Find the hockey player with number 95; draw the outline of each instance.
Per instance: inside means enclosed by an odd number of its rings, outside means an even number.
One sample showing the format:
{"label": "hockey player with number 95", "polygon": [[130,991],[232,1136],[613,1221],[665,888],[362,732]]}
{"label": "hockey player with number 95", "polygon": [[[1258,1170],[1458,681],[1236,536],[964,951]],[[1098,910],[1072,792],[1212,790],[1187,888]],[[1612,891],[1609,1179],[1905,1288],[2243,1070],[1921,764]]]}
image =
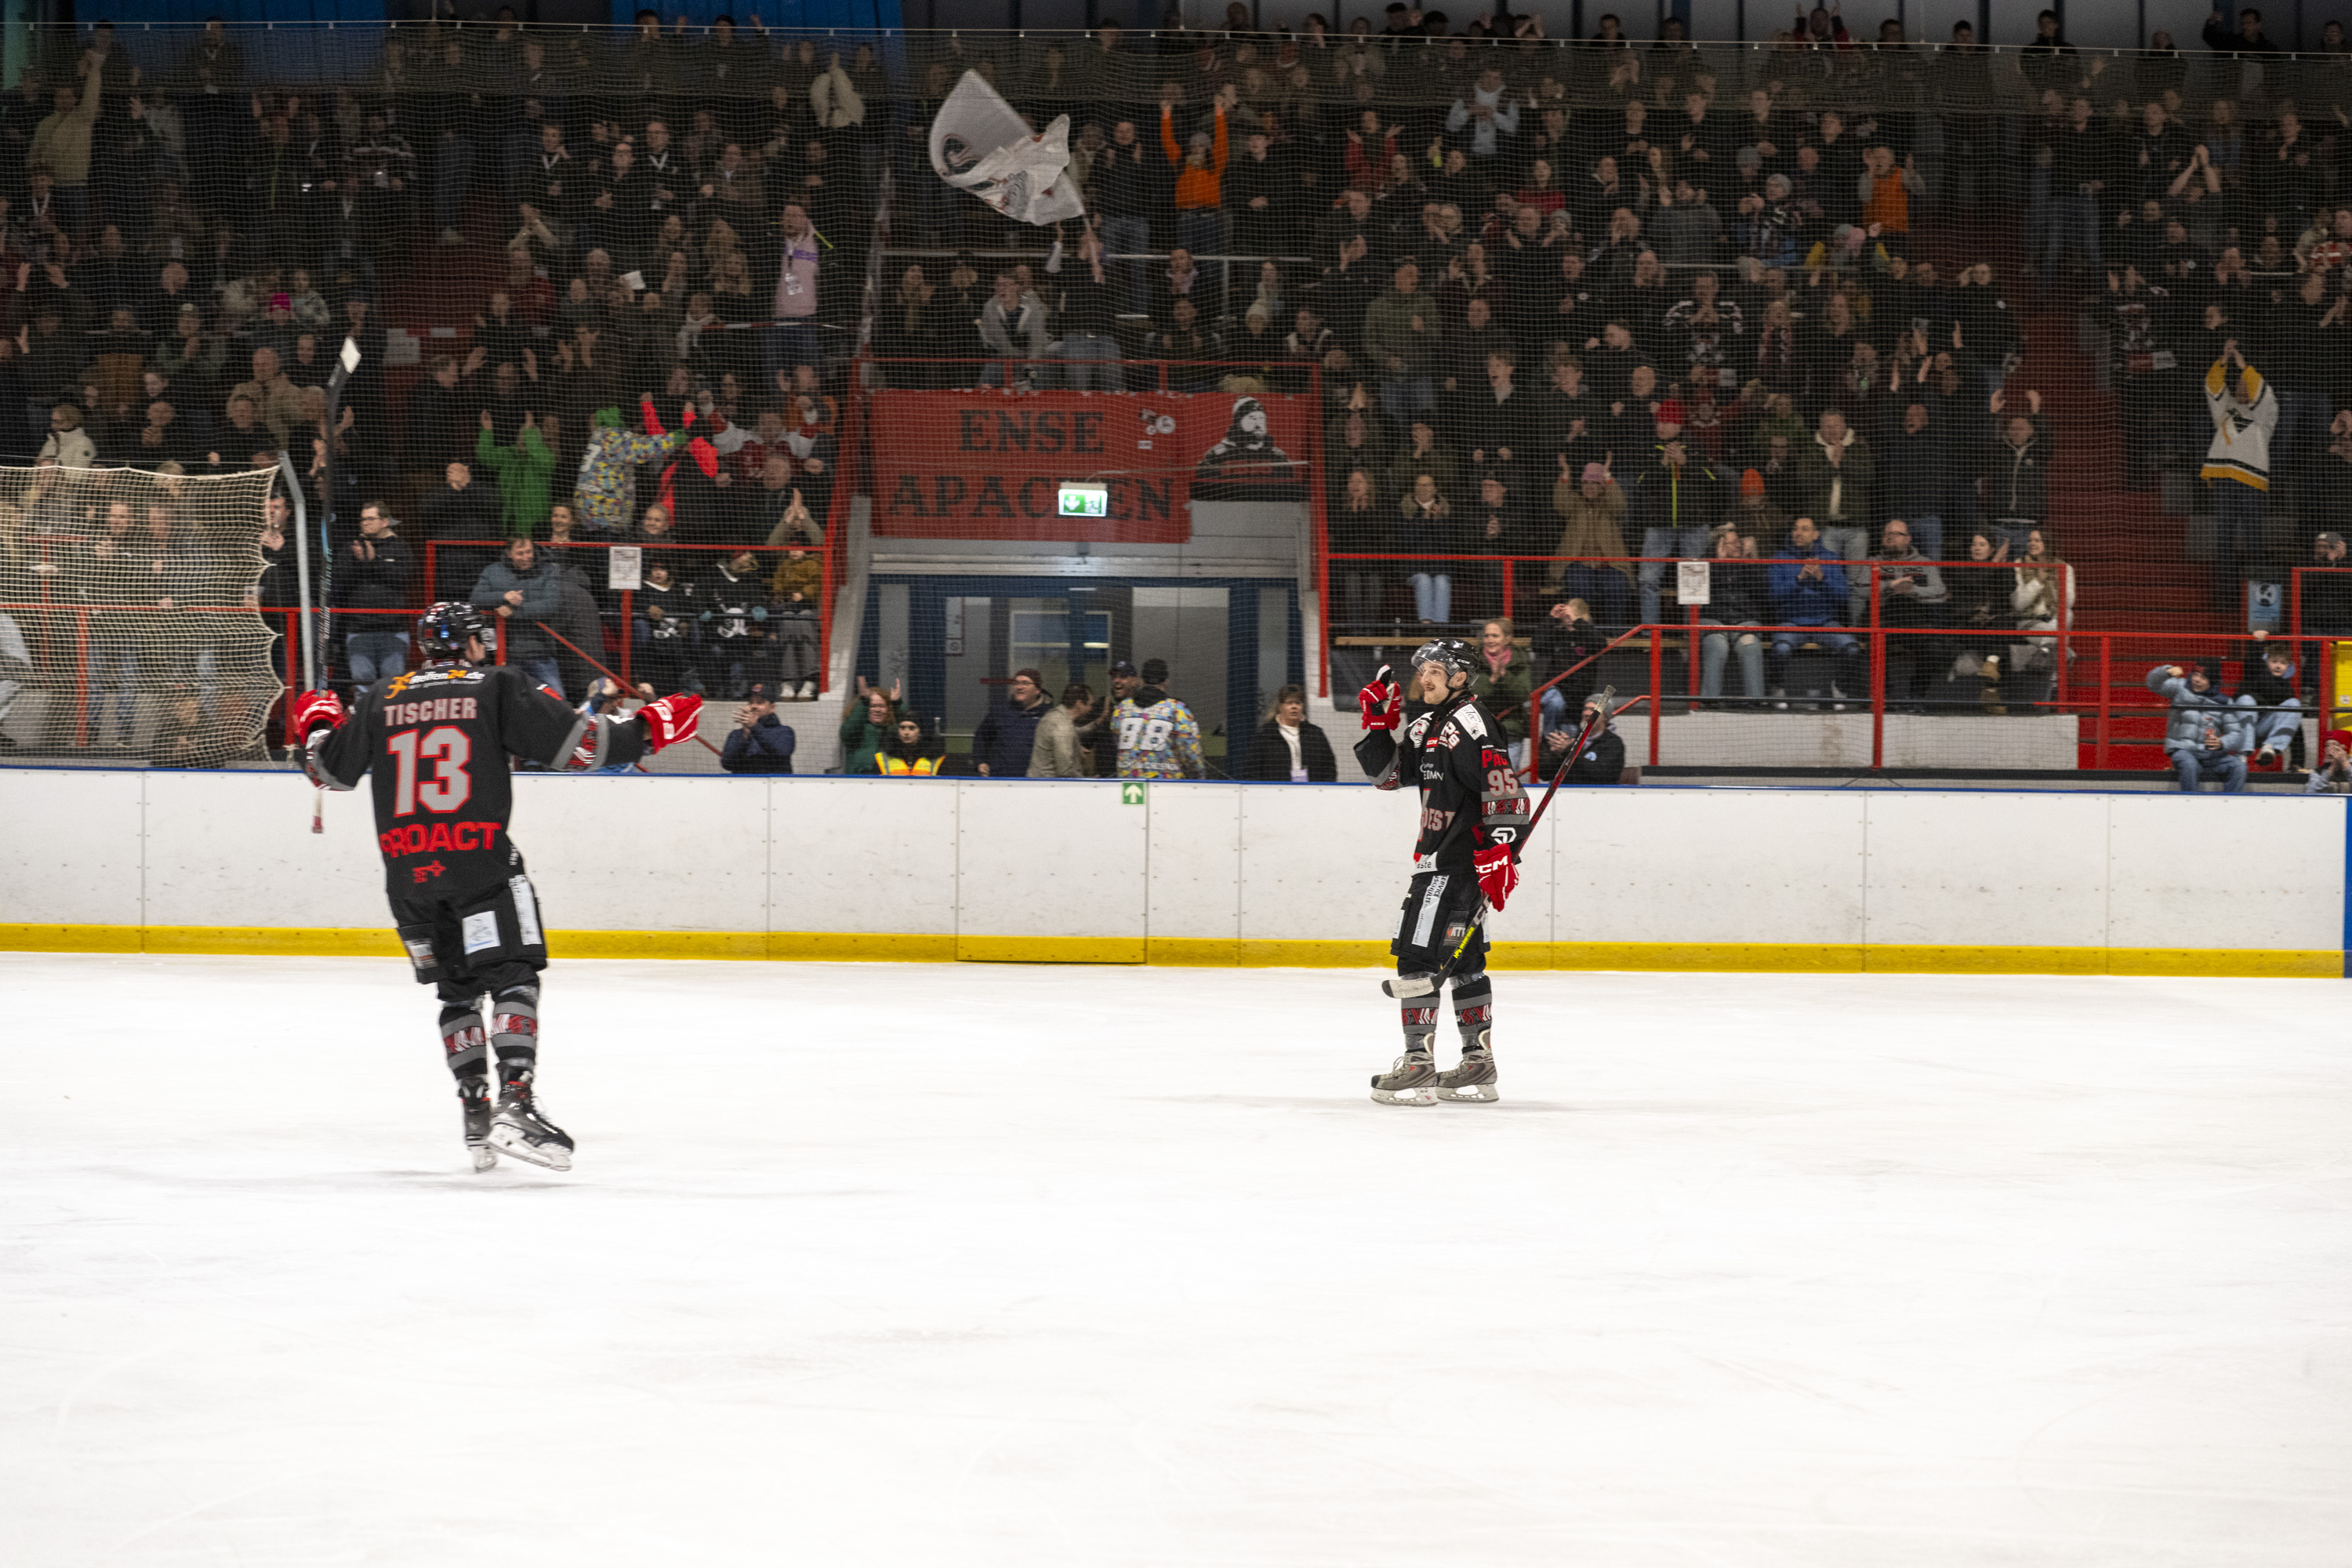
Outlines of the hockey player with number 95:
{"label": "hockey player with number 95", "polygon": [[[500,1152],[557,1171],[570,1169],[574,1142],[540,1112],[535,1098],[540,981],[548,955],[537,897],[507,830],[512,799],[510,757],[571,772],[627,764],[695,734],[702,699],[683,693],[648,703],[626,719],[581,714],[530,680],[520,667],[488,664],[489,623],[470,604],[436,603],[415,623],[423,667],[385,679],[360,695],[348,715],[331,690],[300,692],[289,713],[308,776],[321,789],[349,791],[372,773],[374,818],[395,929],[420,983],[436,986],[442,1004],[439,1030],[461,1103],[464,1138],[477,1171],[491,1168]],[[495,1101],[490,1076],[493,1056],[499,1079]]]}
{"label": "hockey player with number 95", "polygon": [[[1410,697],[1383,665],[1359,696],[1363,734],[1355,748],[1359,762],[1382,790],[1415,782],[1421,806],[1412,876],[1391,944],[1398,976],[1384,987],[1401,1005],[1405,1049],[1391,1071],[1371,1079],[1372,1100],[1385,1104],[1494,1103],[1500,1098],[1492,1050],[1492,989],[1486,972],[1486,915],[1503,910],[1518,879],[1516,859],[1529,826],[1528,801],[1511,763],[1500,722],[1466,689],[1481,661],[1467,642],[1437,637],[1412,655]],[[1433,1058],[1440,994],[1450,978],[1461,1047],[1460,1065],[1441,1074]]]}

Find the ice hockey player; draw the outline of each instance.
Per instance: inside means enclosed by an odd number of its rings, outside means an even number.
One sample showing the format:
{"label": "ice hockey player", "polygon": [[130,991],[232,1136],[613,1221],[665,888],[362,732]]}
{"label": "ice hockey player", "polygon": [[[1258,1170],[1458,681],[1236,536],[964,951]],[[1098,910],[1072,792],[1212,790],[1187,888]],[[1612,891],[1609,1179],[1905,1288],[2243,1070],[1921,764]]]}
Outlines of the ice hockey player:
{"label": "ice hockey player", "polygon": [[[1422,800],[1413,873],[1391,945],[1399,975],[1388,987],[1401,1004],[1405,1048],[1391,1072],[1371,1079],[1372,1099],[1385,1104],[1428,1105],[1438,1100],[1490,1104],[1499,1099],[1491,1040],[1492,1008],[1485,920],[1487,910],[1501,911],[1518,879],[1516,861],[1528,822],[1529,805],[1509,760],[1500,724],[1466,689],[1480,658],[1465,641],[1440,637],[1423,644],[1412,656],[1410,699],[1383,665],[1358,699],[1364,733],[1355,748],[1360,763],[1383,790],[1415,782]],[[1440,1074],[1433,1058],[1440,985],[1458,948],[1450,980],[1462,1053],[1458,1067]]]}
{"label": "ice hockey player", "polygon": [[[464,1138],[478,1171],[491,1168],[499,1152],[555,1170],[570,1169],[574,1142],[540,1112],[534,1101],[540,972],[548,958],[541,913],[520,856],[509,839],[511,757],[575,772],[626,763],[694,735],[702,700],[686,693],[648,702],[627,719],[582,714],[531,683],[520,667],[487,664],[488,619],[470,604],[446,602],[428,607],[415,625],[423,667],[385,679],[359,695],[350,714],[331,690],[299,693],[289,715],[310,780],[320,788],[349,791],[372,773],[374,818],[394,926],[420,983],[436,985],[442,1004],[439,1031],[462,1105]],[[486,1032],[482,1001],[488,996],[491,1020]],[[491,1055],[499,1079],[492,1102]]]}

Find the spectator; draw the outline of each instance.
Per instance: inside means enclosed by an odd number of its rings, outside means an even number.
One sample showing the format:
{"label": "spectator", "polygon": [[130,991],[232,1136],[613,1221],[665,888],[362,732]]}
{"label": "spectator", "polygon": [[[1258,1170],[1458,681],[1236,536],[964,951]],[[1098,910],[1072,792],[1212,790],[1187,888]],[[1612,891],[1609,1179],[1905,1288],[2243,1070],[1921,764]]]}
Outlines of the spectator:
{"label": "spectator", "polygon": [[783,206],[781,219],[782,247],[773,303],[774,328],[768,336],[763,370],[764,378],[772,385],[778,374],[802,363],[821,363],[822,351],[817,324],[820,256],[817,237],[802,203],[788,201]]}
{"label": "spectator", "polygon": [[[516,442],[511,447],[496,444],[492,416],[486,409],[480,413],[480,429],[476,447],[476,458],[491,468],[498,491],[503,531],[509,537],[532,537],[549,516],[555,453],[531,413],[525,411]],[[546,417],[550,427],[557,424],[554,415]]]}
{"label": "spectator", "polygon": [[531,540],[511,540],[503,556],[483,570],[469,597],[475,606],[497,616],[506,662],[520,666],[533,681],[562,697],[563,682],[553,643],[543,625],[562,614],[562,581],[552,561],[541,559]]}
{"label": "spectator", "polygon": [[1454,521],[1452,507],[1432,474],[1423,471],[1413,478],[1412,489],[1399,501],[1400,520],[1390,553],[1423,558],[1408,564],[1407,575],[1413,592],[1416,619],[1423,625],[1441,625],[1450,620],[1452,577],[1466,542]]}
{"label": "spectator", "polygon": [[2147,688],[2167,699],[2170,706],[2164,744],[2183,793],[2196,793],[2204,780],[2220,779],[2223,793],[2242,793],[2247,780],[2247,755],[2252,744],[2252,709],[2228,700],[2214,689],[2210,671],[2202,666],[2159,665],[2146,679]]}
{"label": "spectator", "polygon": [[[2048,520],[2048,474],[2035,421],[2024,415],[2011,415],[2002,428],[2002,438],[1995,444],[1993,467],[1987,482],[1986,511],[2013,552],[2021,546],[2027,531]],[[1995,392],[1989,406],[1997,417],[2006,407],[2006,393]],[[2041,405],[2040,394],[2029,393],[2030,409],[2038,416]]]}
{"label": "spectator", "polygon": [[[1622,738],[1613,730],[1613,717],[1602,694],[1596,692],[1584,698],[1578,727],[1593,726],[1582,748],[1569,763],[1564,783],[1582,786],[1618,786],[1624,783],[1626,752]],[[1545,733],[1541,769],[1546,776],[1557,772],[1577,735],[1564,728]]]}
{"label": "spectator", "polygon": [[[982,310],[978,329],[982,352],[992,360],[982,367],[978,380],[982,386],[1013,385],[1031,391],[1045,384],[1045,373],[1032,363],[1048,353],[1050,334],[1045,306],[1036,293],[1025,289],[1009,268],[996,274],[993,294]],[[1025,362],[1019,372],[1008,372],[1007,360]]]}
{"label": "spectator", "polygon": [[[1894,519],[1884,529],[1878,574],[1879,625],[1890,628],[1924,627],[1945,624],[1949,597],[1939,566],[1919,551],[1906,520]],[[1946,664],[1946,639],[1914,636],[1888,637],[1888,654],[1908,655],[1909,670],[1905,688],[1905,701],[1913,712],[1923,712],[1931,681]]]}
{"label": "spectator", "polygon": [[973,734],[972,753],[980,775],[1013,780],[1028,775],[1039,728],[1051,706],[1039,671],[1025,668],[1013,673],[1008,690],[1008,706],[988,713]]}
{"label": "spectator", "polygon": [[1788,531],[1789,515],[1772,500],[1763,474],[1752,467],[1741,473],[1736,502],[1724,512],[1717,528],[1729,528],[1745,538],[1756,541],[1761,551],[1777,552]]}
{"label": "spectator", "polygon": [[[1709,583],[1709,603],[1700,610],[1700,626],[1736,628],[1762,626],[1769,602],[1765,569],[1756,563],[1759,540],[1726,525],[1716,530]],[[1727,656],[1736,649],[1739,661],[1745,704],[1760,706],[1766,696],[1762,638],[1754,631],[1711,630],[1700,636],[1702,702],[1712,703],[1721,700],[1723,671]]]}
{"label": "spectator", "polygon": [[1285,685],[1276,693],[1270,711],[1254,735],[1241,777],[1251,781],[1328,784],[1337,782],[1336,756],[1323,730],[1306,719],[1306,692],[1300,685]]}
{"label": "spectator", "polygon": [[643,584],[633,597],[635,622],[629,629],[636,673],[644,675],[658,690],[674,690],[682,686],[693,655],[693,634],[698,622],[693,586],[680,579],[671,560],[650,555],[645,560]]}
{"label": "spectator", "polygon": [[464,547],[449,548],[452,541],[488,541],[500,536],[497,502],[486,489],[474,485],[471,468],[463,461],[451,461],[444,468],[445,483],[422,503],[420,521],[426,540],[436,547],[441,582],[431,588],[436,597],[455,597],[459,591],[454,585],[478,573],[483,552]]}
{"label": "spectator", "polygon": [[303,392],[284,374],[278,353],[265,346],[253,351],[251,357],[252,379],[232,388],[231,397],[243,396],[252,399],[259,421],[267,426],[280,448],[288,446],[291,432],[306,425]]}
{"label": "spectator", "polygon": [[[1849,561],[1863,561],[1870,552],[1870,508],[1875,472],[1874,452],[1859,433],[1849,428],[1844,415],[1833,408],[1822,411],[1813,439],[1799,454],[1799,476],[1806,496],[1801,508],[1815,519],[1825,552]],[[1843,624],[1860,624],[1867,596],[1867,579],[1856,584],[1848,573],[1850,592],[1855,595]]]}
{"label": "spectator", "polygon": [[1482,664],[1475,672],[1468,689],[1497,717],[1515,768],[1527,765],[1527,742],[1532,683],[1529,666],[1515,647],[1515,628],[1507,616],[1484,622],[1479,644]]}
{"label": "spectator", "polygon": [[1238,99],[1238,89],[1229,84],[1217,89],[1213,106],[1213,131],[1194,132],[1186,146],[1180,149],[1174,131],[1175,89],[1163,89],[1160,107],[1160,139],[1164,153],[1174,173],[1173,204],[1176,215],[1176,245],[1196,255],[1217,253],[1221,247],[1222,179],[1229,155],[1227,110]]}
{"label": "spectator", "polygon": [[764,683],[753,683],[736,714],[736,726],[725,741],[719,764],[729,773],[790,775],[793,771],[793,759],[796,744],[795,731],[777,718],[773,691]]}
{"label": "spectator", "polygon": [[2306,781],[2305,794],[2352,795],[2352,731],[2336,729],[2326,731],[2322,737],[2323,751],[2320,765],[2313,769]]}
{"label": "spectator", "polygon": [[940,770],[945,747],[935,738],[927,736],[919,721],[910,714],[899,714],[893,723],[890,735],[882,743],[876,755],[876,770],[884,776],[935,776]]}
{"label": "spectator", "polygon": [[[1935,423],[1927,402],[1916,399],[1906,404],[1900,430],[1887,439],[1878,455],[1883,504],[1889,512],[1905,520],[1915,546],[1924,557],[1934,562],[1944,559],[1943,519],[1952,507],[1950,450],[1943,430]],[[2029,459],[2034,472],[2039,473],[2038,459]]]}
{"label": "spectator", "polygon": [[1559,476],[1553,488],[1553,507],[1564,522],[1554,553],[1566,560],[1555,561],[1546,586],[1559,599],[1578,599],[1596,607],[1604,623],[1616,627],[1632,624],[1632,578],[1622,527],[1626,508],[1622,492],[1601,463],[1588,461],[1578,479],[1571,482],[1567,455],[1559,456]]}
{"label": "spectator", "polygon": [[1825,629],[1805,634],[1786,628],[1831,628],[1843,625],[1849,601],[1846,570],[1823,545],[1813,518],[1801,515],[1792,524],[1789,542],[1769,568],[1768,578],[1773,624],[1784,629],[1773,631],[1767,657],[1775,707],[1787,710],[1786,674],[1789,661],[1801,641],[1809,641],[1831,652],[1836,664],[1831,690],[1832,710],[1842,711],[1849,691],[1862,690],[1864,658],[1858,639],[1843,632]]}
{"label": "spectator", "polygon": [[1482,69],[1469,93],[1455,99],[1446,119],[1445,131],[1459,144],[1465,128],[1470,133],[1465,149],[1476,167],[1500,167],[1510,161],[1510,144],[1516,141],[1519,127],[1519,105],[1511,101],[1501,66],[1490,62]]}
{"label": "spectator", "polygon": [[[2050,544],[2046,529],[2029,530],[2024,549],[2014,569],[2011,605],[2019,630],[2053,634],[2071,625],[2075,603],[2072,568],[2060,560]],[[2057,638],[2045,636],[2011,647],[2012,668],[2021,675],[2045,674],[2053,688],[2060,673]]]}
{"label": "spectator", "polygon": [[[580,466],[573,500],[583,531],[614,537],[626,532],[635,519],[635,469],[676,450],[687,438],[685,426],[657,436],[624,430],[617,407],[604,407],[592,416],[590,442]],[[650,398],[641,402],[640,411],[649,428],[658,422]]]}
{"label": "spectator", "polygon": [[[2248,662],[2240,691],[2240,704],[2252,706],[2250,742],[2255,765],[2269,766],[2275,759],[2282,769],[2300,764],[2303,756],[2302,735],[2303,705],[2300,699],[2294,649],[2284,642],[2266,642]],[[2255,632],[2258,641],[2267,637],[2265,631]]]}
{"label": "spectator", "polygon": [[1205,775],[1198,724],[1188,707],[1164,690],[1170,669],[1163,660],[1151,658],[1141,666],[1141,684],[1118,706],[1118,776],[1124,779],[1199,779]]}
{"label": "spectator", "polygon": [[83,598],[93,608],[89,646],[85,664],[87,693],[83,723],[91,746],[105,744],[107,707],[110,691],[114,702],[113,748],[122,751],[131,746],[135,727],[142,647],[152,626],[137,607],[152,603],[149,564],[135,531],[136,514],[128,500],[110,502],[99,532],[88,542],[86,558],[74,573]]}
{"label": "spectator", "polygon": [[879,750],[893,737],[901,688],[895,680],[887,690],[869,684],[863,675],[856,679],[855,698],[845,706],[839,731],[840,747],[844,760],[842,772],[849,775],[873,775],[878,772],[876,759]]}
{"label": "spectator", "polygon": [[1075,778],[1087,775],[1079,738],[1080,729],[1091,713],[1094,699],[1091,689],[1083,683],[1073,683],[1064,688],[1059,703],[1038,721],[1026,775],[1031,778]]}
{"label": "spectator", "polygon": [[1541,686],[1538,702],[1540,725],[1547,732],[1563,724],[1567,711],[1598,685],[1595,661],[1608,639],[1593,620],[1590,605],[1580,597],[1556,595],[1544,621],[1531,637],[1532,674]]}
{"label": "spectator", "polygon": [[772,660],[765,586],[758,572],[758,557],[745,549],[725,558],[710,568],[696,585],[699,650],[705,690],[712,695],[741,693],[751,680],[764,676]]}
{"label": "spectator", "polygon": [[406,543],[396,535],[397,521],[382,501],[369,501],[360,510],[360,536],[347,547],[348,559],[333,575],[331,603],[349,611],[391,611],[402,614],[351,616],[345,640],[345,655],[355,693],[407,668],[410,637],[407,616],[415,563]]}
{"label": "spectator", "polygon": [[2242,604],[2244,566],[2261,548],[2267,514],[2271,438],[2278,420],[2277,399],[2261,374],[2246,363],[2236,338],[2230,338],[2206,374],[2203,391],[2214,431],[2200,477],[2209,487],[2215,532],[2212,598],[2215,608],[2235,613]]}
{"label": "spectator", "polygon": [[37,453],[37,458],[50,459],[62,468],[86,468],[95,466],[97,456],[96,443],[82,426],[81,410],[71,404],[58,404],[51,411],[49,434]]}
{"label": "spectator", "polygon": [[[1105,274],[1101,243],[1095,230],[1089,227],[1082,235],[1079,251],[1081,268],[1077,274],[1062,279],[1060,301],[1061,335],[1057,351],[1072,390],[1088,391],[1097,383],[1104,391],[1123,392],[1127,387],[1115,331],[1117,303]],[[1058,273],[1061,259],[1057,252],[1048,262],[1048,274]]]}
{"label": "spectator", "polygon": [[1665,566],[1663,557],[1702,559],[1722,503],[1717,471],[1705,458],[1691,453],[1682,438],[1683,407],[1672,398],[1661,404],[1656,416],[1654,458],[1637,474],[1629,507],[1643,528],[1642,562],[1638,574],[1643,625],[1657,625],[1662,619],[1661,590]]}
{"label": "spectator", "polygon": [[1382,412],[1400,428],[1435,408],[1433,384],[1440,341],[1440,320],[1433,302],[1419,292],[1420,270],[1410,257],[1395,266],[1391,288],[1367,308],[1362,332],[1365,350],[1381,378],[1380,395]]}
{"label": "spectator", "polygon": [[1128,312],[1135,314],[1146,313],[1150,303],[1145,255],[1151,248],[1150,216],[1155,175],[1147,162],[1145,147],[1131,118],[1116,121],[1108,142],[1097,153],[1086,182],[1088,205],[1100,220],[1102,246],[1118,258],[1126,281]]}

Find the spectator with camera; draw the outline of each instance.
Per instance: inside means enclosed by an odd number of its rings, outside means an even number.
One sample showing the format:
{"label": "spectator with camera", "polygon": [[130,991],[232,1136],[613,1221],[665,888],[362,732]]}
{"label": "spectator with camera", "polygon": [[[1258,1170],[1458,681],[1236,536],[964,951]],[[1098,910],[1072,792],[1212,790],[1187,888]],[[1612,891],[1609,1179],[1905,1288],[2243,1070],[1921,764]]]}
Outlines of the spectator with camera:
{"label": "spectator with camera", "polygon": [[796,732],[776,717],[774,690],[765,682],[754,682],[750,688],[736,715],[736,723],[722,749],[719,763],[726,771],[736,773],[789,775],[793,772],[793,759],[796,745]]}
{"label": "spectator with camera", "polygon": [[349,619],[345,640],[345,653],[353,689],[364,690],[382,679],[406,669],[410,639],[409,620],[415,562],[405,542],[396,535],[397,521],[384,503],[375,500],[363,505],[360,514],[360,536],[350,543],[333,580],[332,604],[345,610],[402,613],[353,615]]}

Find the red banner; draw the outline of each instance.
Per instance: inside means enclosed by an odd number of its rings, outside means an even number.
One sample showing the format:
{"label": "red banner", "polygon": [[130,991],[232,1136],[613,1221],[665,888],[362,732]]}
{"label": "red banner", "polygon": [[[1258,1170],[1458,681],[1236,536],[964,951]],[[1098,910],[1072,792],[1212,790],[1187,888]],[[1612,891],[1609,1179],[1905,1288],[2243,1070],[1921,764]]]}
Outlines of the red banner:
{"label": "red banner", "polygon": [[[882,391],[872,395],[874,533],[890,537],[1167,542],[1190,540],[1190,500],[1305,500],[1313,400],[1289,395],[1008,393],[982,389],[963,392]],[[1060,487],[1066,482],[1100,483],[1108,489],[1107,517],[1061,517],[1057,510]]]}

